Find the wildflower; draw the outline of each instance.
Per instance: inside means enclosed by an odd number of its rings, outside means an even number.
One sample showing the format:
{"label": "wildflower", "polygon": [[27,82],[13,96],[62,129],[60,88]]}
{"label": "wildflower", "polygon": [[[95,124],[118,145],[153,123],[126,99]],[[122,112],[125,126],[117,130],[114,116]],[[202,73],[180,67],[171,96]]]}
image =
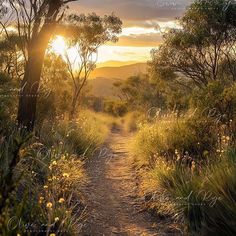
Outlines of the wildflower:
{"label": "wildflower", "polygon": [[69,174],[67,173],[63,173],[63,177],[64,177],[68,178],[69,176]]}
{"label": "wildflower", "polygon": [[56,180],[57,179],[55,175],[54,177],[53,175],[52,180]]}
{"label": "wildflower", "polygon": [[47,208],[51,209],[52,207],[52,203],[50,202],[49,201],[46,205]]}
{"label": "wildflower", "polygon": [[65,200],[64,198],[60,198],[58,202],[62,204]]}
{"label": "wildflower", "polygon": [[61,141],[58,143],[61,145],[63,145],[63,142]]}
{"label": "wildflower", "polygon": [[59,217],[55,217],[54,221],[55,219],[55,222],[59,221]]}
{"label": "wildflower", "polygon": [[17,233],[17,236],[21,236],[21,234]]}
{"label": "wildflower", "polygon": [[46,185],[43,186],[44,189],[48,189],[48,186]]}
{"label": "wildflower", "polygon": [[56,234],[54,233],[52,233],[48,236],[56,236]]}
{"label": "wildflower", "polygon": [[54,161],[53,160],[52,165],[57,165],[57,163],[58,162]]}

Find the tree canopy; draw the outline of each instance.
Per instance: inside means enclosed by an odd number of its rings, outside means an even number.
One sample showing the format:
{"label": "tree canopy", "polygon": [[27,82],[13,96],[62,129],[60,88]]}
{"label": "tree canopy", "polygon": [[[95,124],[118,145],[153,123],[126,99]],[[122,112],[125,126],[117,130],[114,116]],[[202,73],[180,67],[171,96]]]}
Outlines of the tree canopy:
{"label": "tree canopy", "polygon": [[219,79],[221,64],[226,61],[229,65],[228,70],[233,80],[235,80],[235,73],[231,73],[232,58],[235,58],[236,34],[236,5],[234,1],[222,0],[199,0],[191,4],[185,14],[180,20],[180,29],[172,29],[164,35],[164,44],[158,49],[152,50],[152,66],[157,67],[167,67],[173,71],[178,72],[182,74],[193,81],[196,86],[200,87],[204,87],[211,81]]}

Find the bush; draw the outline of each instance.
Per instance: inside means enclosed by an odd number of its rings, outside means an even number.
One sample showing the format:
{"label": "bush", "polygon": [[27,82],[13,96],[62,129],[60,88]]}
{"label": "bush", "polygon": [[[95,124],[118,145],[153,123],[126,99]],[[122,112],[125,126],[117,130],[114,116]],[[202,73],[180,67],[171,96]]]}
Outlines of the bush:
{"label": "bush", "polygon": [[20,161],[14,170],[14,178],[17,184],[9,197],[8,202],[12,202],[5,208],[1,218],[1,235],[18,234],[25,234],[44,235],[50,233],[55,233],[58,235],[76,235],[80,231],[83,214],[83,203],[79,201],[80,197],[80,189],[85,179],[83,168],[83,163],[77,158],[72,156],[67,153],[62,154],[60,146],[53,149],[48,149],[40,143],[32,143],[31,145],[22,149]]}
{"label": "bush", "polygon": [[[95,150],[104,140],[107,134],[108,130],[100,116],[87,112],[82,112],[77,121],[69,123],[64,120],[59,120],[53,124],[49,119],[37,132],[37,136],[29,138],[25,141],[21,138],[21,134],[17,131],[0,138],[1,167],[0,172],[1,191],[0,202],[2,206],[0,217],[0,234],[4,236],[20,234],[25,235],[31,234],[38,235],[54,234],[59,235],[76,235],[80,232],[84,218],[84,208],[80,191],[87,178],[84,169],[84,158],[92,155]],[[14,160],[14,165],[12,164],[11,160]]]}
{"label": "bush", "polygon": [[210,116],[213,118],[217,119],[217,121],[225,124],[231,120],[235,120],[236,108],[236,83],[228,85],[223,85],[221,81],[217,81],[209,83],[207,87],[201,90],[197,90],[192,97],[191,102],[192,107],[197,107],[200,113]]}
{"label": "bush", "polygon": [[[54,124],[51,123],[51,121],[43,123],[45,124],[40,131],[40,135],[44,141],[48,146],[52,146],[56,143],[57,145],[61,145],[62,149],[70,151],[73,155],[74,152],[82,157],[90,157],[93,153],[95,149],[101,145],[104,141],[108,133],[108,128],[102,120],[101,116],[95,114],[89,111],[82,111],[79,115],[78,120],[69,122],[67,119],[61,120]],[[47,134],[50,132],[50,135]]]}
{"label": "bush", "polygon": [[17,102],[18,90],[18,86],[17,82],[10,78],[6,75],[0,72],[0,121],[0,132],[4,132],[4,129],[10,125],[11,124],[12,125],[15,120],[16,116],[16,109],[15,109]]}
{"label": "bush", "polygon": [[128,111],[127,106],[127,104],[123,102],[113,101],[106,101],[104,104],[104,112],[108,113],[114,116],[120,117],[125,115]]}
{"label": "bush", "polygon": [[126,115],[122,120],[122,121],[124,124],[124,128],[126,132],[133,132],[137,131],[139,126],[145,119],[144,114],[140,113],[142,112],[131,112],[127,114]]}
{"label": "bush", "polygon": [[[159,214],[170,215],[180,222],[184,222],[188,227],[188,231],[190,235],[221,235],[226,236],[235,235],[236,231],[236,207],[235,209],[236,202],[236,152],[229,151],[223,156],[217,158],[217,161],[210,165],[199,166],[195,166],[190,169],[187,169],[177,163],[169,163],[159,160],[154,168],[150,172],[148,177],[155,187],[152,187],[152,195],[156,194],[154,190],[158,192],[159,198],[152,197],[151,207],[158,211]],[[199,173],[199,168],[201,168],[201,172]],[[146,191],[149,191],[146,185]],[[165,199],[161,201],[158,199]]]}
{"label": "bush", "polygon": [[169,160],[191,158],[197,161],[204,160],[211,152],[215,152],[219,138],[215,132],[215,122],[210,118],[201,117],[193,115],[190,116],[186,115],[179,118],[174,114],[157,119],[154,124],[144,124],[138,132],[133,145],[133,151],[142,164],[153,164],[158,156],[162,156]]}
{"label": "bush", "polygon": [[[200,117],[196,112],[191,115],[187,114],[183,116],[178,117],[174,114],[160,118],[153,124],[144,124],[140,129],[135,139],[132,150],[135,156],[136,161],[138,167],[146,167],[140,169],[141,181],[141,194],[147,201],[147,207],[154,210],[158,215],[166,217],[172,217],[176,222],[187,226],[185,234],[192,235],[221,235],[226,236],[235,235],[236,231],[236,207],[236,163],[236,151],[229,146],[233,145],[231,131],[226,129],[224,125],[220,124],[210,117]],[[222,135],[227,131],[229,136]]]}

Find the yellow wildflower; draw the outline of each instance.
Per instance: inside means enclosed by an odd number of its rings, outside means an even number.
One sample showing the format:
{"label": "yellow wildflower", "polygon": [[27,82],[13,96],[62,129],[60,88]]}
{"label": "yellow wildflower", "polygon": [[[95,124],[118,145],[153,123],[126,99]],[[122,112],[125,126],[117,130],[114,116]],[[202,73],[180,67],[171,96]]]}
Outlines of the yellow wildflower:
{"label": "yellow wildflower", "polygon": [[63,177],[64,177],[68,178],[69,176],[69,174],[67,173],[63,173]]}
{"label": "yellow wildflower", "polygon": [[46,207],[50,209],[51,207],[52,209],[52,203],[50,202],[49,201],[46,205]]}
{"label": "yellow wildflower", "polygon": [[41,195],[40,200],[44,200],[44,196],[43,198]]}
{"label": "yellow wildflower", "polygon": [[54,161],[53,160],[52,165],[57,165],[57,163],[58,162]]}
{"label": "yellow wildflower", "polygon": [[62,203],[66,200],[64,198],[60,198],[58,202],[61,203]]}
{"label": "yellow wildflower", "polygon": [[55,219],[55,222],[59,221],[59,217],[55,217],[54,221]]}
{"label": "yellow wildflower", "polygon": [[55,175],[54,177],[53,175],[52,180],[56,180],[57,179]]}

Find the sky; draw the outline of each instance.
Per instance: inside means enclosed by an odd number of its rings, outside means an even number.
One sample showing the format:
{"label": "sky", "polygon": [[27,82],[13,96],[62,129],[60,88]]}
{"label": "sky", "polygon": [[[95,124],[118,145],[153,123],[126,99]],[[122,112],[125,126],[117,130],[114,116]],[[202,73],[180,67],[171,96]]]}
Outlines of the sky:
{"label": "sky", "polygon": [[162,40],[161,33],[157,28],[159,27],[162,32],[165,28],[172,27],[178,27],[176,23],[176,17],[180,17],[183,13],[188,5],[193,1],[190,0],[80,0],[71,4],[70,9],[78,14],[83,13],[89,13],[94,12],[100,15],[115,13],[115,15],[119,16],[123,22],[123,30],[118,43],[105,45],[100,48],[98,54],[98,62],[103,62],[112,60],[119,61],[147,61],[150,56],[150,50],[155,47],[159,46]]}

